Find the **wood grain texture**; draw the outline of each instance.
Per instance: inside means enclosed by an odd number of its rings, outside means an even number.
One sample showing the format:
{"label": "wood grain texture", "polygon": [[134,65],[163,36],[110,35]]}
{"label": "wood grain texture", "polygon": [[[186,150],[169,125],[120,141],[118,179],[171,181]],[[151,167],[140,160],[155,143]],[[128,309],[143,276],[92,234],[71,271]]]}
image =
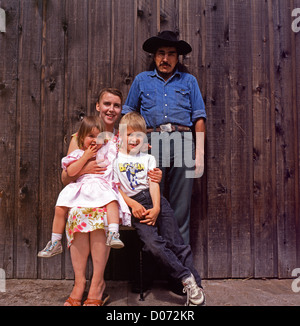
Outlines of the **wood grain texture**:
{"label": "wood grain texture", "polygon": [[[206,105],[207,114],[204,176],[195,182],[192,203],[191,232],[191,245],[194,252],[195,264],[203,278],[291,277],[291,271],[300,265],[299,181],[300,169],[300,64],[298,59],[300,52],[300,34],[292,31],[292,10],[300,7],[300,0],[236,0],[121,0],[0,0],[0,6],[6,12],[6,33],[0,33],[0,166],[0,268],[4,268],[8,278],[70,279],[74,277],[68,250],[49,261],[39,261],[35,255],[50,239],[55,201],[62,186],[60,180],[60,160],[66,154],[71,135],[76,131],[83,116],[87,114],[96,114],[95,105],[100,89],[108,86],[121,88],[125,99],[136,74],[148,69],[151,57],[142,50],[143,41],[161,31],[169,29],[179,32],[179,38],[188,41],[192,46],[194,52],[180,59],[197,79]],[[133,272],[126,263],[130,250],[123,255],[113,252],[107,268],[106,278],[128,278]],[[92,267],[90,261],[86,277],[91,277]],[[130,240],[128,250],[136,244]]]}

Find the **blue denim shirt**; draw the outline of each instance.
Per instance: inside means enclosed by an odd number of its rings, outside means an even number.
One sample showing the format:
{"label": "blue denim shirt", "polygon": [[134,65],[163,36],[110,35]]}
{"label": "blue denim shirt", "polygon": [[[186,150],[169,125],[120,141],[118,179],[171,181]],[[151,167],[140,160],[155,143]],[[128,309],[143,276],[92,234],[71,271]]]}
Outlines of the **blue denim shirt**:
{"label": "blue denim shirt", "polygon": [[172,77],[166,81],[159,76],[156,70],[143,72],[137,75],[131,87],[126,101],[123,107],[122,114],[125,114],[131,111],[139,111],[145,119],[147,126],[152,128],[169,123],[191,127],[196,120],[200,118],[206,119],[205,107],[201,93],[196,78],[190,74],[176,71]]}

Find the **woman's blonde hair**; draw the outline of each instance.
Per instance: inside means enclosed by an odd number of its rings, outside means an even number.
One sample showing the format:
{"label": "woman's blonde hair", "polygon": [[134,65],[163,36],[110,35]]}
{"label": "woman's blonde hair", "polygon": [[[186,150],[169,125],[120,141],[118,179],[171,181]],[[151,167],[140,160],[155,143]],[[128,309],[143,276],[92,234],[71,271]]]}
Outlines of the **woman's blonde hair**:
{"label": "woman's blonde hair", "polygon": [[135,131],[140,131],[146,134],[147,132],[146,122],[145,121],[143,117],[137,112],[133,112],[135,111],[128,113],[121,118],[119,125],[120,135],[124,129],[125,130],[128,127],[132,128]]}
{"label": "woman's blonde hair", "polygon": [[84,140],[87,135],[95,128],[97,128],[98,129],[100,133],[104,131],[105,130],[103,121],[97,116],[85,116],[82,121],[78,132],[77,135],[77,140],[78,146],[81,150],[83,148]]}

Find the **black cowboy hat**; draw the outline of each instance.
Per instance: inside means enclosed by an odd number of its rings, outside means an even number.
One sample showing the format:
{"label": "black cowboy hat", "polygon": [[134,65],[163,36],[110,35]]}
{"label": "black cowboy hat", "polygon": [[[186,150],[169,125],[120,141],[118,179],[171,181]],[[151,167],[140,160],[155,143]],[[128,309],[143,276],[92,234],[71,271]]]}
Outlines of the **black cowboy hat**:
{"label": "black cowboy hat", "polygon": [[176,47],[177,51],[179,55],[185,55],[191,52],[192,50],[191,46],[186,42],[182,40],[178,40],[177,34],[171,31],[164,31],[160,33],[159,32],[158,36],[152,37],[145,41],[143,45],[143,50],[150,53],[156,53],[157,49],[160,47]]}

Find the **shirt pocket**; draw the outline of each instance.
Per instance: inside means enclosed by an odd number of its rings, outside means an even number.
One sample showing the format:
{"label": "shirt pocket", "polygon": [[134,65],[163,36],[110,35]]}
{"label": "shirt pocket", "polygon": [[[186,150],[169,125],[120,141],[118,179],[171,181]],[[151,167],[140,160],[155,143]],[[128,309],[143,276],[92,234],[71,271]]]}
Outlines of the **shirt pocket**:
{"label": "shirt pocket", "polygon": [[141,106],[144,110],[148,110],[152,108],[152,107],[156,105],[156,90],[154,89],[150,90],[144,90],[142,94],[141,101]]}
{"label": "shirt pocket", "polygon": [[189,90],[181,89],[175,89],[176,98],[176,102],[177,106],[188,109],[190,108],[190,92]]}

